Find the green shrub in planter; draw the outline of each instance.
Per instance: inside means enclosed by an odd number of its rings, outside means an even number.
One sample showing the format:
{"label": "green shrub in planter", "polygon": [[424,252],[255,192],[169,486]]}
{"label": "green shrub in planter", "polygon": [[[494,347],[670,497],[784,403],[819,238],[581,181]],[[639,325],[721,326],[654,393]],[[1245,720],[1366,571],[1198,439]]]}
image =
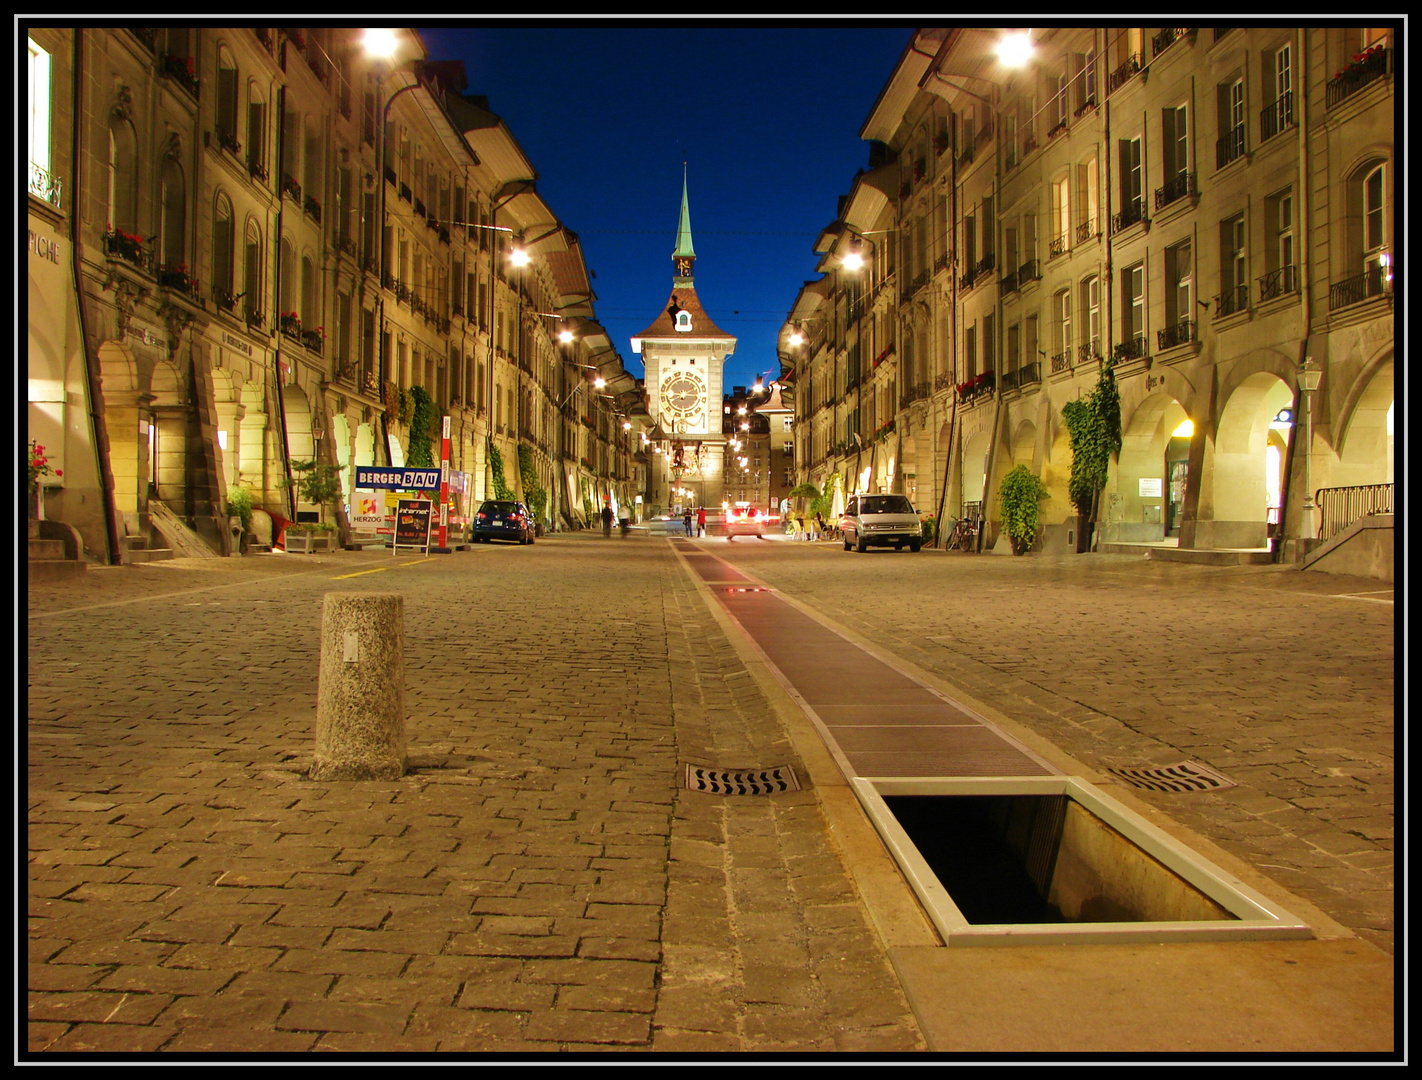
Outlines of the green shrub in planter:
{"label": "green shrub in planter", "polygon": [[234,486],[229,488],[227,499],[228,515],[238,517],[244,533],[251,531],[254,506],[250,489]]}
{"label": "green shrub in planter", "polygon": [[1041,480],[1025,466],[1019,464],[1006,474],[999,488],[999,497],[1003,518],[1003,526],[1011,540],[1014,554],[1021,555],[1029,551],[1036,539],[1038,524],[1040,500],[1047,496],[1047,490]]}

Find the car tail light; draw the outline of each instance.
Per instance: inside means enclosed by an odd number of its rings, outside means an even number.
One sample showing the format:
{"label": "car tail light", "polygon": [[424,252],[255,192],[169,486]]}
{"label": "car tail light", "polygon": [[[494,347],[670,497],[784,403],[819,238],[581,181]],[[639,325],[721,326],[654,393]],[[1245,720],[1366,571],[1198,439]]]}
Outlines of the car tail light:
{"label": "car tail light", "polygon": [[481,521],[486,520],[486,514],[482,511],[477,513],[477,519]]}

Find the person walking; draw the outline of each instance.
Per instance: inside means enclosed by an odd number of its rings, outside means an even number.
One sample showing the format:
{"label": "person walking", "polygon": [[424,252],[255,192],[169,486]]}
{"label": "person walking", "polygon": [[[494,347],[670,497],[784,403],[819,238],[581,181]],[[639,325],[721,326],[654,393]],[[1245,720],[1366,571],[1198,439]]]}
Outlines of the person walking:
{"label": "person walking", "polygon": [[601,514],[604,536],[610,539],[611,531],[611,525],[613,517],[613,512],[610,503],[610,499],[606,500]]}
{"label": "person walking", "polygon": [[697,536],[701,537],[705,535],[705,530],[707,518],[705,506],[698,507],[697,520]]}
{"label": "person walking", "polygon": [[686,538],[690,538],[693,536],[692,529],[692,513],[689,506],[684,510],[683,517]]}

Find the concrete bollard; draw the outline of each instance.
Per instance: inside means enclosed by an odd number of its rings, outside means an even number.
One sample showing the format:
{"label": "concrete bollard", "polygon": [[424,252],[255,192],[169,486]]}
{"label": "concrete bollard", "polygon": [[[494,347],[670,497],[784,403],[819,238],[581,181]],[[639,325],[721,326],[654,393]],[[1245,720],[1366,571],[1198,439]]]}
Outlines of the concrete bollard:
{"label": "concrete bollard", "polygon": [[401,778],[406,768],[406,740],[403,701],[403,598],[398,594],[360,593],[329,593],[324,596],[319,674],[315,756],[308,775],[311,780],[388,780]]}

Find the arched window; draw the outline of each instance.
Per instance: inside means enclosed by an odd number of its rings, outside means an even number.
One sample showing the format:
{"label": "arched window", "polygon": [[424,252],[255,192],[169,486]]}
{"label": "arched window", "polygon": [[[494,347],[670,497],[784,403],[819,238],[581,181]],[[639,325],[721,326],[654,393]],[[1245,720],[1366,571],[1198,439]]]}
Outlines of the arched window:
{"label": "arched window", "polygon": [[186,195],[184,177],[180,166],[172,155],[164,159],[160,176],[160,200],[161,216],[159,238],[160,263],[174,269],[187,264],[186,247]]}
{"label": "arched window", "polygon": [[249,219],[246,224],[244,240],[244,272],[243,285],[244,309],[249,323],[260,325],[264,317],[262,298],[263,265],[262,260],[262,232],[255,220]]}
{"label": "arched window", "polygon": [[108,151],[106,175],[107,222],[110,227],[135,236],[138,231],[136,211],[136,139],[131,125],[123,118],[115,117],[110,122],[108,132]]}
{"label": "arched window", "polygon": [[295,251],[290,240],[283,238],[279,250],[279,302],[280,314],[284,315],[297,312],[296,300],[297,290],[295,276],[297,268]]}
{"label": "arched window", "polygon": [[236,63],[226,47],[219,49],[217,73],[216,132],[220,144],[234,153],[240,152],[238,141],[238,123],[239,107],[238,96],[239,78]]}
{"label": "arched window", "polygon": [[226,195],[219,195],[215,207],[213,226],[212,296],[217,305],[227,311],[232,311],[235,302],[234,278],[234,225],[232,205]]}
{"label": "arched window", "polygon": [[317,295],[317,280],[315,264],[309,255],[302,257],[301,274],[301,300],[300,315],[303,328],[307,330],[315,329],[321,321],[319,314],[319,299]]}
{"label": "arched window", "polygon": [[1363,212],[1363,250],[1365,271],[1371,276],[1378,275],[1386,278],[1390,284],[1390,263],[1388,255],[1388,222],[1386,216],[1385,185],[1385,165],[1379,164],[1368,172],[1362,182]]}

